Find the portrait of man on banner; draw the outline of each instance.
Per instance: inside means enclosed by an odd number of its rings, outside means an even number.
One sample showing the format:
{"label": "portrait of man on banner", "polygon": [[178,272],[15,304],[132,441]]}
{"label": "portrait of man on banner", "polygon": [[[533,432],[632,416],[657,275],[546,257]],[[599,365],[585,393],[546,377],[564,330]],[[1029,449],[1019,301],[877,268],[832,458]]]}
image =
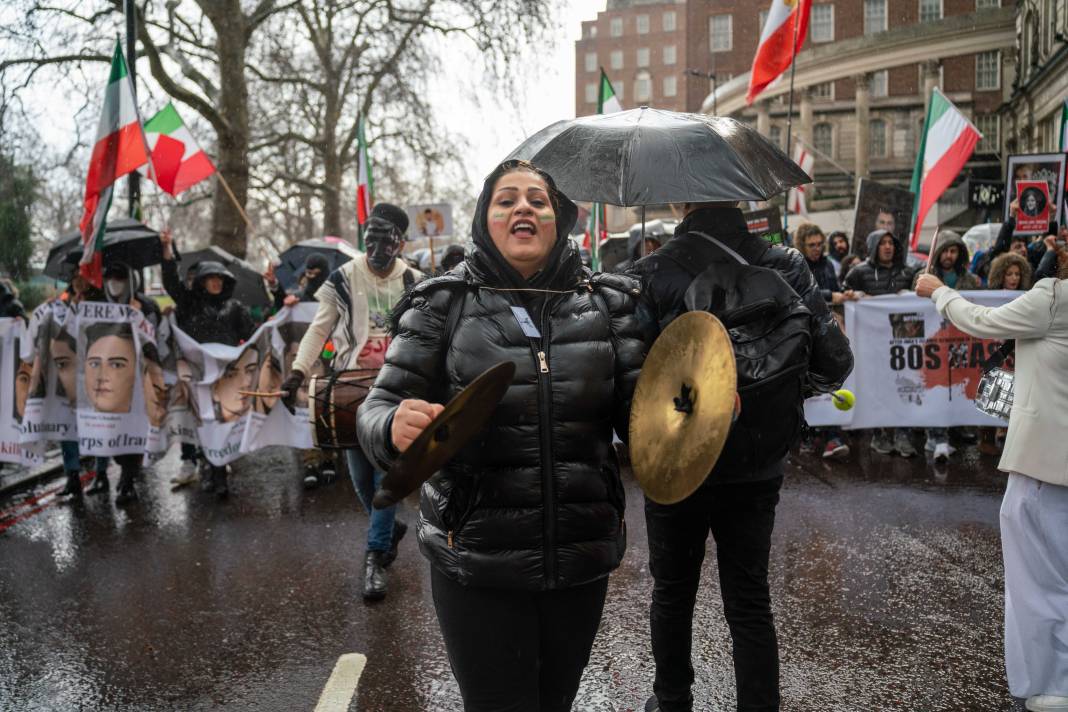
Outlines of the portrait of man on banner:
{"label": "portrait of man on banner", "polygon": [[861,179],[856,201],[851,251],[863,259],[867,257],[867,235],[876,230],[886,230],[893,234],[901,244],[907,244],[914,199],[914,194],[910,191],[881,184],[868,179]]}

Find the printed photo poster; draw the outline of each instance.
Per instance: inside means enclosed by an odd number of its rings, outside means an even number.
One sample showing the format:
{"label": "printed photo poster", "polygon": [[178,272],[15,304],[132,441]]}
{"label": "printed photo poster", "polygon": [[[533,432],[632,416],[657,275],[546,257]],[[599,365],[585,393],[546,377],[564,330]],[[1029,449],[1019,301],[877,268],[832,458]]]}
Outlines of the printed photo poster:
{"label": "printed photo poster", "polygon": [[30,388],[32,364],[21,358],[20,349],[22,340],[26,338],[26,326],[21,318],[0,318],[0,461],[25,465],[38,463],[42,460],[40,449],[20,442],[20,431]]}
{"label": "printed photo poster", "polygon": [[1017,181],[1017,188],[1020,204],[1020,210],[1017,215],[1015,234],[1046,234],[1051,217],[1051,206],[1047,183],[1043,181]]}
{"label": "printed photo poster", "polygon": [[[978,339],[965,334],[938,313],[932,301],[911,295],[882,295],[846,304],[846,322],[855,361],[852,379],[856,402],[848,428],[972,426],[1005,426],[1003,422],[986,415],[975,408],[974,401],[984,362],[1002,345],[999,341]],[[995,308],[1020,296],[1021,292],[980,290],[967,292],[968,301]]]}
{"label": "printed photo poster", "polygon": [[[298,392],[294,414],[290,413],[278,397],[256,397],[252,399],[252,410],[241,445],[241,452],[249,452],[272,445],[284,443],[297,448],[310,449],[313,445],[308,413],[308,384],[312,376],[324,375],[327,371],[325,361],[321,358],[316,360],[311,373],[306,374],[305,384]],[[263,393],[275,392],[290,374],[302,339],[315,315],[318,305],[314,302],[303,302],[283,309],[268,323],[267,340],[269,348],[261,359],[254,390]]]}
{"label": "printed photo poster", "polygon": [[447,237],[453,235],[453,228],[452,205],[447,203],[436,203],[434,204],[422,204],[408,205],[406,211],[409,218],[409,237],[414,238],[434,238]]}
{"label": "printed photo poster", "polygon": [[151,461],[163,456],[173,443],[198,444],[197,429],[200,423],[194,392],[197,383],[203,379],[204,368],[198,351],[184,352],[178,347],[175,318],[173,312],[161,320],[156,340],[158,361],[152,360],[146,365],[146,371],[152,375],[152,392],[146,391],[146,409],[150,424],[147,459]]}
{"label": "printed photo poster", "polygon": [[76,412],[78,391],[77,387],[78,361],[74,311],[62,300],[53,300],[42,304],[35,309],[30,319],[25,338],[21,340],[19,357],[23,370],[28,363],[30,376],[25,404],[17,423],[21,441],[25,443],[72,440],[77,440]]}
{"label": "printed photo poster", "polygon": [[124,454],[142,454],[148,451],[151,419],[147,417],[148,403],[156,399],[162,379],[162,371],[146,367],[159,362],[153,326],[144,319],[140,311],[128,305],[97,302],[83,302],[76,307],[78,368],[77,428],[81,455],[110,456]]}
{"label": "printed photo poster", "polygon": [[[1046,182],[1048,201],[1051,205],[1050,218],[1055,219],[1064,200],[1064,185],[1066,154],[1062,153],[1046,154],[1014,155],[1009,156],[1005,184],[1006,195],[1004,201],[1003,223],[1009,216],[1010,204],[1018,197],[1018,182],[1041,181]],[[1035,235],[1044,233],[1045,225],[1039,230],[1025,230],[1017,223],[1014,235]],[[1021,198],[1021,209],[1025,208]]]}
{"label": "printed photo poster", "polygon": [[878,229],[888,230],[903,244],[908,244],[914,199],[914,194],[907,190],[886,185],[867,179],[861,179],[857,194],[851,251],[864,259],[868,256],[866,239],[869,234]]}

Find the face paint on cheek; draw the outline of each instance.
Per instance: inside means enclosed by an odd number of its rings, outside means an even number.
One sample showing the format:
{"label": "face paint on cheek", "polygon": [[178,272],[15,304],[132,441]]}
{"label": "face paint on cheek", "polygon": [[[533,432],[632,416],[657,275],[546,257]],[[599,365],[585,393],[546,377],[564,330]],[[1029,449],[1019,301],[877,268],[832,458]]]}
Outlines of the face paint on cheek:
{"label": "face paint on cheek", "polygon": [[555,215],[551,214],[543,215],[538,215],[538,220],[543,223],[555,222]]}
{"label": "face paint on cheek", "polygon": [[490,216],[491,221],[496,222],[504,222],[507,218],[507,214],[502,211],[497,212],[493,212]]}

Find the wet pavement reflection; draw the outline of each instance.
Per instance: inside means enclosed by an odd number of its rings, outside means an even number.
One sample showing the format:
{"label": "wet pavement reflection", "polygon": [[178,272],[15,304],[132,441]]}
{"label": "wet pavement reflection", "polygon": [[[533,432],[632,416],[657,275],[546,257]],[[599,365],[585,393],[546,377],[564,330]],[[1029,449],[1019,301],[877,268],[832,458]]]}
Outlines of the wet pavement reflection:
{"label": "wet pavement reflection", "polygon": [[[339,655],[356,651],[369,657],[351,710],[462,710],[434,618],[427,565],[409,535],[391,572],[389,597],[377,605],[362,602],[362,553],[367,524],[346,477],[318,490],[303,491],[294,453],[276,447],[237,463],[228,502],[192,489],[171,493],[168,481],[178,466],[174,452],[139,483],[140,503],[121,511],[108,500],[86,497],[83,503],[48,505],[0,535],[0,710],[128,709],[132,710],[313,709]],[[853,463],[831,465],[814,456],[792,456],[778,511],[771,569],[773,599],[781,646],[784,711],[869,710],[979,711],[1022,710],[1007,694],[1002,653],[1002,568],[997,515],[1005,481],[991,459],[967,447],[946,467],[871,454],[855,440]],[[639,710],[651,691],[653,673],[647,617],[651,587],[640,492],[627,477],[629,552],[611,581],[602,627],[574,709],[598,712]],[[734,679],[710,542],[695,624],[696,699],[700,710],[734,710]],[[34,495],[34,491],[0,503],[0,520]],[[414,498],[408,499],[401,517],[415,522]]]}

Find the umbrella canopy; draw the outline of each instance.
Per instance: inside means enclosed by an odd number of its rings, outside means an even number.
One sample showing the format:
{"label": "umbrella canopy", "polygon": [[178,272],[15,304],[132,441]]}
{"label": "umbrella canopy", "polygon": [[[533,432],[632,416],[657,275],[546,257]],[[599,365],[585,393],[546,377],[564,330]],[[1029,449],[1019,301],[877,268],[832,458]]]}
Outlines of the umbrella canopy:
{"label": "umbrella canopy", "polygon": [[766,200],[790,188],[812,182],[811,178],[778,148],[753,129],[730,118],[643,108],[614,113],[588,116],[554,123],[531,136],[507,157],[527,160],[550,174],[562,192],[574,201],[592,201],[624,206],[658,205],[667,203]]}
{"label": "umbrella canopy", "polygon": [[271,306],[272,300],[265,289],[263,276],[248,262],[232,255],[222,248],[214,246],[181,254],[179,258],[179,275],[184,282],[188,273],[196,264],[206,261],[214,261],[222,263],[234,276],[236,280],[233,298],[248,306]]}
{"label": "umbrella canopy", "polygon": [[295,244],[284,251],[279,256],[280,264],[276,267],[275,272],[276,277],[287,291],[295,290],[305,262],[308,256],[316,253],[324,255],[329,263],[329,270],[332,271],[360,254],[356,249],[343,239],[335,237],[325,237],[305,240]]}
{"label": "umbrella canopy", "polygon": [[[105,264],[111,261],[123,262],[135,270],[161,263],[162,259],[162,249],[159,239],[159,233],[133,218],[120,218],[106,223],[102,253]],[[73,232],[62,236],[55,242],[49,253],[44,270],[44,274],[55,279],[68,280],[73,276],[77,263],[75,252],[80,259],[82,248],[80,232]]]}

